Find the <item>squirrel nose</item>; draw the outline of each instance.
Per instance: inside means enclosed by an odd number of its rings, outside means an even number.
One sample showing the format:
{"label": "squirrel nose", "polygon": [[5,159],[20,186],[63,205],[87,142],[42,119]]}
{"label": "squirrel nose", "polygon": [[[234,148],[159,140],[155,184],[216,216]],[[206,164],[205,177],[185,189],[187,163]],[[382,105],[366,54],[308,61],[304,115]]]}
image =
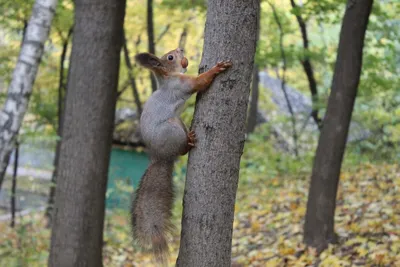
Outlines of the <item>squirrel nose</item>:
{"label": "squirrel nose", "polygon": [[177,48],[176,51],[179,52],[184,52],[184,49],[182,48]]}

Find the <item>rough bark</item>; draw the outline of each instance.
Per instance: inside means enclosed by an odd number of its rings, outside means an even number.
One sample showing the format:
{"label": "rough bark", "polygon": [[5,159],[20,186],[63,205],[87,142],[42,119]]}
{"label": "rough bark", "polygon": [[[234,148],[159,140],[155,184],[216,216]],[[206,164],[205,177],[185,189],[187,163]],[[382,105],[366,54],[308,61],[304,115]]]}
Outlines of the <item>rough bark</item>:
{"label": "rough bark", "polygon": [[30,97],[32,91],[33,85],[44,49],[44,44],[48,37],[50,30],[51,22],[54,16],[57,0],[36,0],[33,7],[32,14],[27,27],[26,32],[16,66],[14,70],[11,82],[8,89],[7,98],[3,108],[0,112],[0,190],[4,178],[10,155],[15,145],[15,140],[22,123],[25,114],[27,110]]}
{"label": "rough bark", "polygon": [[64,117],[61,149],[57,181],[55,205],[50,249],[49,266],[65,267],[70,266],[102,266],[102,255],[105,196],[116,101],[124,16],[125,12],[125,0],[75,0],[75,20],[70,72],[68,76],[68,90]]}
{"label": "rough bark", "polygon": [[[319,129],[319,131],[322,127],[322,121],[318,114],[318,109],[317,104],[319,100],[318,94],[317,83],[315,78],[312,64],[310,59],[309,52],[309,42],[306,23],[301,15],[296,14],[296,18],[298,22],[300,30],[302,35],[304,51],[305,51],[303,59],[301,61],[305,74],[306,74],[309,85],[313,107],[311,113],[311,115]],[[293,8],[298,8],[298,7],[294,0],[290,0],[291,4]]]}
{"label": "rough bark", "polygon": [[64,77],[65,67],[64,65],[67,54],[69,42],[73,31],[73,27],[71,27],[68,33],[66,38],[63,38],[63,47],[62,52],[60,58],[59,85],[58,89],[57,110],[58,116],[57,133],[58,139],[56,143],[55,155],[53,163],[54,168],[51,180],[52,183],[50,187],[49,194],[48,202],[45,214],[48,220],[46,225],[49,226],[52,224],[52,214],[54,202],[55,194],[56,181],[58,172],[59,158],[60,151],[61,145],[62,131],[63,115],[65,99],[66,85]]}
{"label": "rough bark", "polygon": [[362,64],[362,54],[365,34],[373,0],[349,0],[346,9],[341,30],[338,52],[332,84],[331,92],[328,103],[327,110],[315,157],[314,162],[308,199],[304,230],[304,242],[309,245],[315,247],[320,251],[326,248],[328,244],[336,241],[336,236],[334,232],[334,219],[337,191],[342,160],[344,152],[352,113],[357,92]]}
{"label": "rough bark", "polygon": [[259,70],[258,66],[254,63],[253,69],[251,91],[250,106],[248,114],[247,125],[247,132],[248,134],[254,132],[255,128],[257,124],[258,102],[259,94]]}
{"label": "rough bark", "polygon": [[190,152],[187,173],[184,198],[181,239],[179,255],[177,261],[177,266],[205,266],[210,267],[215,266],[222,267],[231,265],[231,247],[235,200],[239,171],[239,166],[245,140],[247,106],[256,45],[260,0],[234,0],[230,1],[216,0],[208,2],[207,16],[205,30],[205,40],[200,72],[203,72],[222,60],[232,60],[233,64],[232,68],[225,73],[218,76],[206,93],[198,95],[192,127],[198,138],[196,148]]}
{"label": "rough bark", "polygon": [[[153,15],[153,0],[147,0],[147,24],[148,44],[148,52],[152,54],[155,54],[155,47],[154,34]],[[155,78],[152,73],[151,75],[150,73],[152,92],[153,92],[157,90],[157,84]]]}

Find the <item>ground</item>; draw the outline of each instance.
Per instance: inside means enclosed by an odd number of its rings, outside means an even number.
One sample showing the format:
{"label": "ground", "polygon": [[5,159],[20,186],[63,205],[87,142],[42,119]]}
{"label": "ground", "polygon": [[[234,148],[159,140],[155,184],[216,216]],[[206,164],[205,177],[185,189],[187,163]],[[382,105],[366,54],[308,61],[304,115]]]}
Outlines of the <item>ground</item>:
{"label": "ground", "polygon": [[[302,231],[308,185],[308,175],[284,177],[264,178],[262,176],[242,178],[239,187],[235,212],[232,255],[234,266],[311,266],[316,264],[320,266],[400,266],[400,165],[370,165],[366,164],[342,172],[337,204],[335,225],[336,231],[340,237],[339,244],[331,246],[319,256],[315,255],[315,249],[305,247],[302,243]],[[49,231],[44,229],[45,221],[42,213],[26,217],[15,229],[11,229],[8,224],[0,223],[0,240],[5,241],[0,244],[0,266],[46,266]],[[131,245],[127,212],[107,213],[105,229],[104,266],[153,266],[150,254],[139,251],[137,247]],[[174,266],[179,246],[179,231],[176,232],[171,243],[170,266]],[[180,225],[179,216],[181,210],[177,206],[174,217],[174,225]]]}

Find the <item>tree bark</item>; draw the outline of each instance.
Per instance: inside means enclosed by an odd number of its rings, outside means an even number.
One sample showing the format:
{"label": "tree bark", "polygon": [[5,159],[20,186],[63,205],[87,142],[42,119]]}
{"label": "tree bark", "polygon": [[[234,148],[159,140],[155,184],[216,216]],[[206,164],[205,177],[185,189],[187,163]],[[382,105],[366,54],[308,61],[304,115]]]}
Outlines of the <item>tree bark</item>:
{"label": "tree bark", "polygon": [[253,72],[252,77],[253,75],[252,82],[251,95],[249,113],[248,111],[247,128],[247,132],[248,134],[254,132],[255,128],[257,124],[258,102],[259,94],[259,69],[257,64],[254,64],[253,68]]}
{"label": "tree bark", "polygon": [[63,47],[62,52],[60,58],[59,85],[58,89],[57,110],[58,116],[57,133],[58,139],[56,143],[55,155],[53,163],[54,168],[51,180],[52,183],[50,187],[49,194],[48,202],[45,214],[48,220],[47,223],[47,227],[51,226],[52,222],[52,214],[54,203],[56,182],[58,173],[59,158],[61,146],[62,130],[63,119],[65,99],[66,85],[64,77],[65,68],[64,65],[67,54],[69,41],[73,31],[73,27],[71,27],[65,39],[63,37]]}
{"label": "tree bark", "polygon": [[63,126],[62,140],[57,181],[56,194],[49,261],[49,266],[65,267],[70,266],[102,266],[103,225],[104,221],[105,197],[117,92],[118,76],[122,43],[123,24],[125,13],[126,0],[75,0],[75,20],[70,72],[68,76],[68,89]]}
{"label": "tree bark", "polygon": [[[154,34],[153,15],[153,0],[147,0],[147,23],[148,43],[148,52],[152,54],[155,54],[155,47]],[[151,82],[152,92],[155,92],[157,89],[157,84],[154,76],[151,72],[150,76],[151,78]]]}
{"label": "tree bark", "polygon": [[30,97],[32,91],[33,85],[44,49],[45,42],[48,38],[52,21],[56,8],[57,0],[36,0],[33,7],[32,14],[27,27],[25,37],[23,41],[21,49],[8,90],[7,98],[3,108],[0,112],[0,190],[4,178],[10,155],[15,145],[15,140],[22,123],[25,114],[27,110]]}
{"label": "tree bark", "polygon": [[346,9],[341,30],[338,52],[332,84],[331,92],[328,103],[324,124],[319,140],[314,163],[311,179],[304,230],[304,242],[320,251],[326,248],[328,244],[336,241],[336,236],[334,232],[334,218],[336,202],[336,197],[341,166],[347,138],[349,126],[357,92],[362,64],[362,56],[365,34],[372,5],[374,0],[349,0]]}
{"label": "tree bark", "polygon": [[260,0],[234,0],[227,2],[222,0],[208,1],[207,16],[205,30],[205,40],[200,72],[203,72],[222,60],[232,60],[234,66],[225,73],[218,76],[207,92],[198,95],[192,127],[198,138],[196,148],[190,152],[187,173],[184,198],[181,239],[179,255],[177,261],[177,266],[205,266],[210,267],[215,266],[222,267],[231,265],[231,246],[235,199],[238,181],[240,160],[243,150],[245,139],[247,106],[256,45]]}

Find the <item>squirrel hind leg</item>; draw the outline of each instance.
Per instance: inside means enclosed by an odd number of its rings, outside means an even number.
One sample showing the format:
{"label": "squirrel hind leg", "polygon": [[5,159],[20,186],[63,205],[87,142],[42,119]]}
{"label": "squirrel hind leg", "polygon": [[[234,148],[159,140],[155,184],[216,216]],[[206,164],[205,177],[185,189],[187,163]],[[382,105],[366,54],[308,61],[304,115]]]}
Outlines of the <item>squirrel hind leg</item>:
{"label": "squirrel hind leg", "polygon": [[152,138],[151,148],[153,147],[150,152],[152,157],[160,159],[169,159],[178,157],[180,155],[185,154],[188,144],[188,134],[186,128],[180,120],[179,118],[171,118],[160,125],[158,131],[153,134],[158,135]]}

